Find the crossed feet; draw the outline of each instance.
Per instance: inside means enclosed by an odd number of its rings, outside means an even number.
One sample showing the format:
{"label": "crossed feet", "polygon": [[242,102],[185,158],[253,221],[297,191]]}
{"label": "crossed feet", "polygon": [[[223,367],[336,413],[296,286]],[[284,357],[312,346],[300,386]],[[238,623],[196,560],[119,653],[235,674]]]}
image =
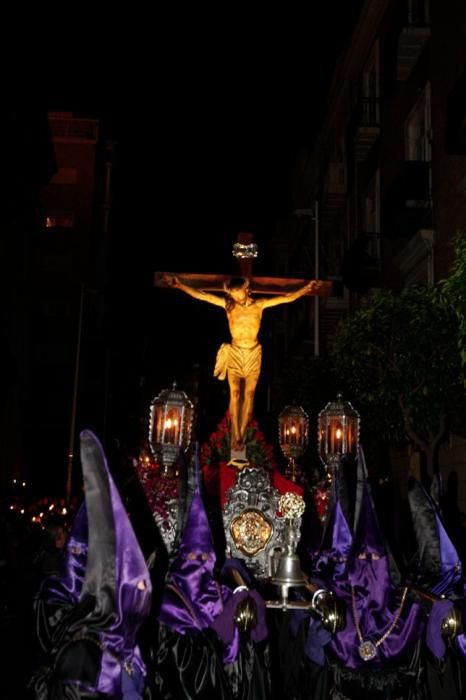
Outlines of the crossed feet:
{"label": "crossed feet", "polygon": [[235,441],[233,438],[232,442],[231,449],[235,451],[243,451],[245,447],[245,443],[239,439]]}
{"label": "crossed feet", "polygon": [[245,448],[245,441],[243,436],[239,435],[236,431],[232,429],[230,435],[230,449],[233,451],[243,451]]}

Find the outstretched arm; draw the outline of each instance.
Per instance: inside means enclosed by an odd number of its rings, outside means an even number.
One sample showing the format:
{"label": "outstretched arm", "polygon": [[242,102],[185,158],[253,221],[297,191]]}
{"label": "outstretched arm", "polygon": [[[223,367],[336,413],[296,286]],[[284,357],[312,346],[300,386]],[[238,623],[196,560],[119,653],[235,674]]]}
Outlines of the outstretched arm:
{"label": "outstretched arm", "polygon": [[178,277],[165,275],[164,280],[167,284],[167,285],[181,290],[193,298],[225,308],[225,298],[200,290],[194,288],[181,282]]}
{"label": "outstretched arm", "polygon": [[295,291],[282,295],[257,300],[264,309],[286,303],[290,303],[305,295],[305,294],[318,288],[319,282],[312,280],[302,287]]}

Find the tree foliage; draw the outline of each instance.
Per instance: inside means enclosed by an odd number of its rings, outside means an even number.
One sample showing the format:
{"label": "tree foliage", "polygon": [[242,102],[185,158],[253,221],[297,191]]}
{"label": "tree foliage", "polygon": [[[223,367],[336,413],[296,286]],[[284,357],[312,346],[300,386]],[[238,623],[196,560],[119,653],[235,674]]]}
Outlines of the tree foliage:
{"label": "tree foliage", "polygon": [[455,254],[453,266],[448,277],[439,284],[443,303],[452,309],[456,315],[458,323],[458,328],[457,345],[463,368],[466,369],[466,231],[458,231],[453,241],[454,252]]}
{"label": "tree foliage", "polygon": [[465,407],[462,367],[457,347],[458,331],[458,316],[450,304],[445,304],[440,287],[410,287],[397,294],[387,290],[381,290],[370,296],[360,308],[339,326],[332,355],[338,373],[367,414],[371,430],[380,439],[397,442],[407,439],[427,455],[428,466],[432,469],[435,451],[445,432],[448,419],[454,411]]}

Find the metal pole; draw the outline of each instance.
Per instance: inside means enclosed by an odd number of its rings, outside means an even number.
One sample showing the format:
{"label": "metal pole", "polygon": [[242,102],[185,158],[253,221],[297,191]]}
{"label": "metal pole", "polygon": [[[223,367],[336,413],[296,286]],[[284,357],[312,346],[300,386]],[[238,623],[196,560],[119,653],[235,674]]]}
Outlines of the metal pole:
{"label": "metal pole", "polygon": [[72,408],[70,430],[68,455],[67,460],[66,485],[66,502],[69,506],[71,499],[73,466],[74,456],[75,430],[76,422],[77,402],[79,379],[81,344],[84,298],[84,283],[81,282],[80,303],[76,350],[74,380]]}
{"label": "metal pole", "polygon": [[[319,204],[316,199],[314,209],[314,234],[315,252],[314,250],[315,258],[315,279],[319,280]],[[319,355],[319,342],[320,338],[319,329],[319,313],[320,309],[319,302],[319,296],[314,296],[314,354],[317,358]]]}

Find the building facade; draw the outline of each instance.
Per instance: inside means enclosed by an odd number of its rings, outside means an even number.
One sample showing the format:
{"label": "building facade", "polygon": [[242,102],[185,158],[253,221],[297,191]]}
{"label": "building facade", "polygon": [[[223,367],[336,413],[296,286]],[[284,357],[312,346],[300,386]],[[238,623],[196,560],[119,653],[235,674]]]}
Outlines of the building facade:
{"label": "building facade", "polygon": [[[454,256],[451,241],[456,232],[466,227],[466,4],[460,0],[369,0],[364,5],[348,46],[337,62],[320,132],[311,151],[303,153],[296,171],[294,189],[294,216],[282,226],[281,236],[287,243],[289,260],[302,260],[302,272],[317,271],[321,277],[335,280],[335,295],[321,301],[303,332],[284,325],[281,335],[294,347],[297,361],[311,351],[325,355],[338,322],[374,288],[384,287],[398,290],[411,285],[433,284],[447,275]],[[451,454],[457,467],[461,440],[456,438],[442,448],[440,458],[448,475]],[[416,454],[395,460],[395,469],[405,470],[408,460],[415,464]],[[461,483],[462,505],[466,511],[466,483]]]}
{"label": "building facade", "polygon": [[105,329],[105,297],[107,248],[109,239],[113,157],[113,144],[102,137],[100,121],[89,118],[78,118],[67,112],[50,112],[49,117],[50,133],[56,161],[55,173],[41,192],[39,229],[31,253],[31,278],[34,291],[30,301],[30,392],[41,407],[29,420],[28,430],[35,445],[39,443],[47,445],[47,456],[29,451],[28,464],[41,462],[41,472],[50,489],[63,493],[67,462],[74,451],[77,426],[87,425],[103,435],[105,425],[107,361]]}

